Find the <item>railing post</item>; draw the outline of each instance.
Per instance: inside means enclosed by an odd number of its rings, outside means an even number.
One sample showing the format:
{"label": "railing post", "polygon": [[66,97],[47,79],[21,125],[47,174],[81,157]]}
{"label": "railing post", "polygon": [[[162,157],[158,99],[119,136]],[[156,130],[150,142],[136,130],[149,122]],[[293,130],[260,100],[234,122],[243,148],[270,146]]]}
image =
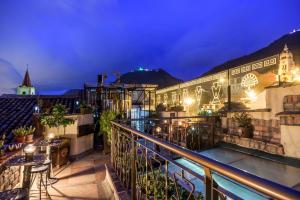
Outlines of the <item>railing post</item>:
{"label": "railing post", "polygon": [[212,184],[212,180],[213,182],[212,178],[209,168],[205,167],[204,166],[205,178],[205,200],[212,200],[212,189],[213,191]]}
{"label": "railing post", "polygon": [[136,196],[136,164],[135,166],[136,158],[136,150],[135,137],[137,137],[132,134],[131,141],[131,200],[135,200],[137,199]]}
{"label": "railing post", "polygon": [[112,123],[112,129],[111,144],[111,163],[113,167],[115,163],[114,159],[115,153],[115,147],[116,149],[115,144],[115,133],[116,135],[115,131],[116,131],[114,126]]}
{"label": "railing post", "polygon": [[212,177],[212,175],[210,169],[206,167],[202,167],[204,168],[205,176],[205,195],[204,199],[207,200],[216,200],[220,199],[218,197],[218,193],[215,189],[214,191],[214,187],[217,187],[217,185],[214,181]]}
{"label": "railing post", "polygon": [[210,144],[212,148],[214,146],[214,142],[215,130],[216,130],[215,127],[216,123],[216,119],[215,118],[217,117],[213,116],[211,118],[211,123],[210,121],[211,125],[211,137],[210,142],[212,144]]}
{"label": "railing post", "polygon": [[165,200],[168,200],[168,186],[169,188],[168,181],[168,168],[169,164],[168,161],[166,161],[165,166],[165,176],[166,180],[165,185]]}

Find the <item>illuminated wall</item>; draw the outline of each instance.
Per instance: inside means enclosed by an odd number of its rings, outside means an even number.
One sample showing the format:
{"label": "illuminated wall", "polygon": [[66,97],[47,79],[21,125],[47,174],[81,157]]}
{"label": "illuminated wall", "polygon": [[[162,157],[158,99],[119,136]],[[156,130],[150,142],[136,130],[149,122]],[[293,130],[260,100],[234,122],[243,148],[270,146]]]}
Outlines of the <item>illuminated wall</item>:
{"label": "illuminated wall", "polygon": [[224,105],[228,100],[228,86],[230,86],[231,96],[231,102],[242,102],[246,104],[250,100],[249,98],[256,96],[263,92],[264,88],[270,86],[275,83],[278,71],[279,61],[279,55],[275,55],[270,57],[243,65],[234,67],[228,70],[222,71],[218,73],[206,76],[189,81],[170,87],[159,90],[156,91],[157,99],[157,104],[163,103],[171,107],[175,105],[183,105],[190,115],[195,115],[199,113],[201,109],[209,109],[216,110],[224,106]]}

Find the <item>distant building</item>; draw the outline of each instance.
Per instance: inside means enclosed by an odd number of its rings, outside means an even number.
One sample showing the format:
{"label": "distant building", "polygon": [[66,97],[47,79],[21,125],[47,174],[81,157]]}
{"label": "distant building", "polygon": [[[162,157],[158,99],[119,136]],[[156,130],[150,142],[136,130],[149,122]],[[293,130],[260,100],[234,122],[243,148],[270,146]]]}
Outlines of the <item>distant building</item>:
{"label": "distant building", "polygon": [[17,89],[17,95],[35,95],[36,89],[35,91],[35,87],[32,86],[28,70],[27,68],[22,84],[23,85],[18,86]]}

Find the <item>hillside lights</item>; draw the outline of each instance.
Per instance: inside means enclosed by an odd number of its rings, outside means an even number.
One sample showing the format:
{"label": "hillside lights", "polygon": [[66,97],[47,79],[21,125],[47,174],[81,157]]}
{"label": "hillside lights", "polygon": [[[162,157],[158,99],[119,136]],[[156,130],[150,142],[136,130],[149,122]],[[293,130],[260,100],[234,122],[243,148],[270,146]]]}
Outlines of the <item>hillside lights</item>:
{"label": "hillside lights", "polygon": [[189,97],[184,99],[184,103],[189,106],[193,104],[195,100]]}

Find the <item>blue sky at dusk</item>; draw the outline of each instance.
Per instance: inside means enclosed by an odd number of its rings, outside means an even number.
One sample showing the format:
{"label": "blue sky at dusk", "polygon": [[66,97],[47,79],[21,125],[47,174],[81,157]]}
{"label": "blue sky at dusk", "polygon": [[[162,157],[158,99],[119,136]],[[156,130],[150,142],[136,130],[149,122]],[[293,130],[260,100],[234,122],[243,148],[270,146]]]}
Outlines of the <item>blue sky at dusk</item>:
{"label": "blue sky at dusk", "polygon": [[199,76],[208,69],[229,59],[247,54],[267,45],[284,34],[300,27],[300,1],[284,0],[279,1],[273,0],[230,0],[226,1],[174,0],[15,0],[0,0],[0,59],[4,60],[13,66],[22,77],[28,63],[32,82],[41,90],[56,90],[72,88],[81,88],[84,82],[95,83],[97,74],[106,73],[113,78],[113,71],[126,72],[141,66],[148,68],[162,68],[169,72],[176,77],[186,80]]}

